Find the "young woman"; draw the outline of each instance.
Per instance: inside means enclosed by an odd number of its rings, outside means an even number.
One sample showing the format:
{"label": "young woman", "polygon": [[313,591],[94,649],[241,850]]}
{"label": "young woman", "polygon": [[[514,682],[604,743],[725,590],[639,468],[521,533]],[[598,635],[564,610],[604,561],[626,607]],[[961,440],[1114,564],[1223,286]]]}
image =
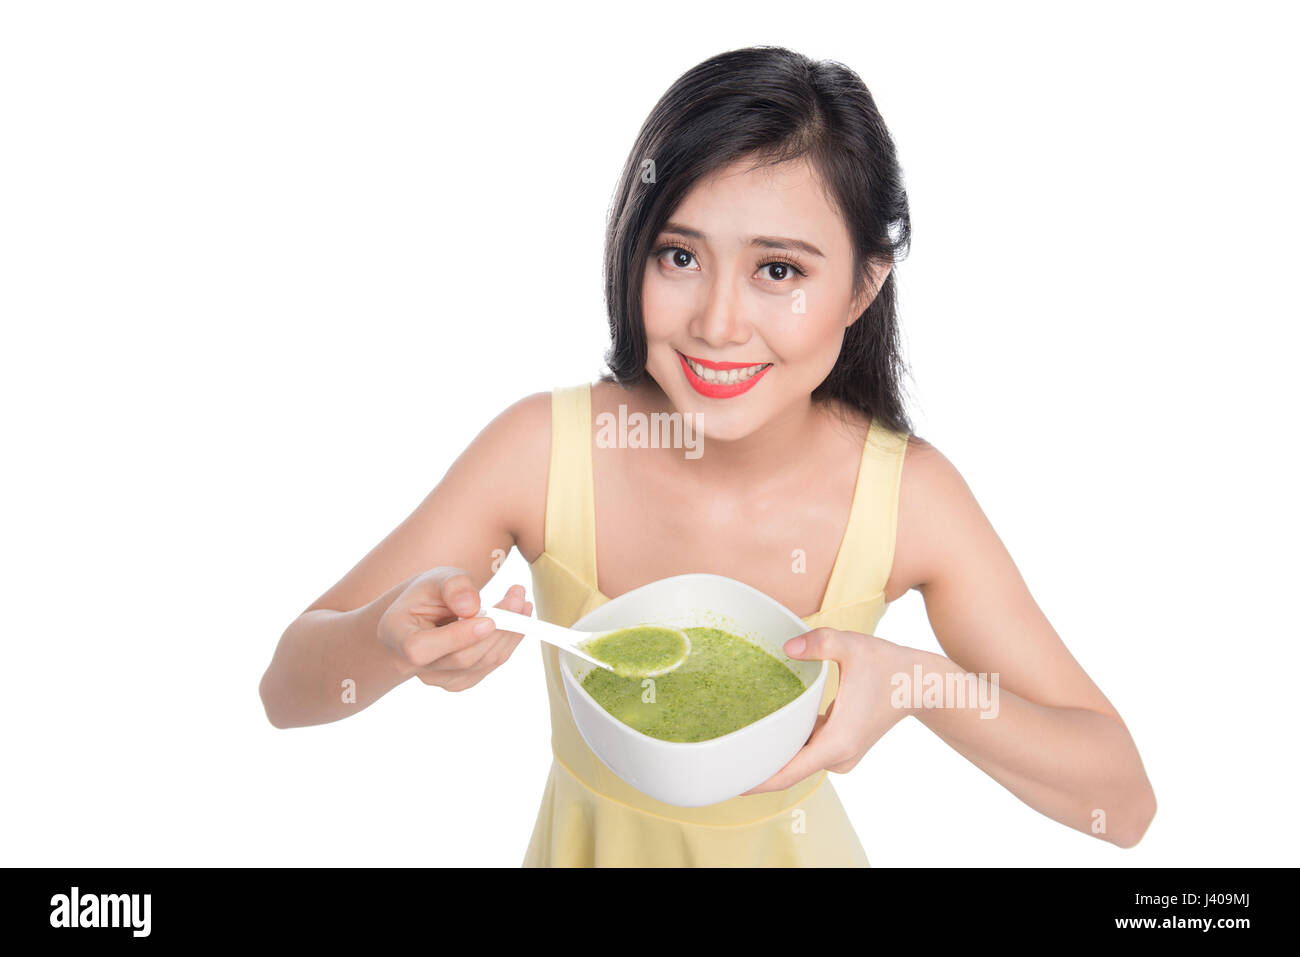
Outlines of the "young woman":
{"label": "young woman", "polygon": [[[762,46],[720,54],[684,74],[653,109],[628,157],[609,222],[605,266],[612,344],[602,380],[527,396],[490,422],[416,511],[286,630],[261,686],[269,718],[279,727],[319,723],[352,714],[411,676],[455,692],[471,687],[508,658],[520,639],[479,617],[479,592],[512,546],[531,563],[539,617],[567,626],[614,596],[659,579],[691,571],[723,574],[760,589],[803,617],[810,630],[784,646],[789,657],[833,662],[817,725],[805,747],[772,779],[718,806],[683,809],[655,801],[618,778],[594,756],[575,728],[560,681],[556,649],[541,645],[550,702],[554,759],[525,862],[532,865],[867,865],[867,858],[826,775],[847,772],[896,722],[913,715],[1030,806],[1064,824],[1126,848],[1138,842],[1155,812],[1155,798],[1133,741],[1118,713],[1075,661],[1029,593],[1016,567],[952,463],[913,433],[904,408],[893,268],[910,241],[908,205],[892,140],[869,92],[852,70]],[[657,412],[690,416],[702,433],[700,452],[595,441],[597,421]],[[910,589],[919,590],[945,656],[899,646],[871,634],[889,604]],[[897,692],[918,668],[928,688],[975,676],[984,697],[964,702]],[[342,674],[357,677],[355,704],[334,701]],[[500,606],[531,613],[517,584]]]}

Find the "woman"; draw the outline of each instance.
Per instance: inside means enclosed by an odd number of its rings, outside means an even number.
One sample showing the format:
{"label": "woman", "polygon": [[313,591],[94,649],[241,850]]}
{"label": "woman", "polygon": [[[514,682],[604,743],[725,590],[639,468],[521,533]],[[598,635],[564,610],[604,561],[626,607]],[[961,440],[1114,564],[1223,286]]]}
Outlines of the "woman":
{"label": "woman", "polygon": [[[526,397],[488,424],[417,511],[287,630],[263,683],[263,699],[276,726],[317,723],[353,713],[412,675],[452,691],[471,687],[508,657],[520,639],[479,617],[479,591],[513,545],[531,564],[539,617],[568,626],[602,602],[651,581],[695,570],[725,575],[755,586],[800,615],[811,630],[784,646],[789,657],[833,662],[820,717],[806,746],[774,778],[727,802],[699,809],[660,804],[616,777],[588,749],[573,725],[551,645],[541,646],[550,700],[554,759],[525,863],[533,865],[867,865],[867,858],[826,776],[848,771],[894,723],[913,715],[1033,808],[1069,826],[1127,848],[1141,839],[1156,805],[1134,743],[1117,712],[1077,664],[1036,605],[1005,549],[951,462],[913,433],[903,407],[893,268],[909,242],[908,204],[893,144],[868,90],[850,69],[778,48],[749,48],[715,56],[682,76],[654,108],[629,155],[610,217],[606,254],[606,293],[613,339],[602,380]],[[620,412],[690,416],[702,434],[702,451],[595,440],[595,423]],[[899,646],[871,634],[888,604],[913,587],[920,591],[945,656]],[[298,689],[331,687],[335,674],[365,674],[350,709]],[[517,585],[500,606],[530,612]]]}

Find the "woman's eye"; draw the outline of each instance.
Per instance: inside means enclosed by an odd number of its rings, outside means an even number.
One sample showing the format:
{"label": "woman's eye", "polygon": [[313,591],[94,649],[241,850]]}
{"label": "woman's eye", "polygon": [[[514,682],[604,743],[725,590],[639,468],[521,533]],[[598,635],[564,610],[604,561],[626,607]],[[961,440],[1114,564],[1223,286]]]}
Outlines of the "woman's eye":
{"label": "woman's eye", "polygon": [[670,260],[675,267],[683,269],[689,268],[694,256],[691,252],[680,247],[665,247],[662,252],[672,254]]}
{"label": "woman's eye", "polygon": [[[795,264],[784,261],[773,261],[759,264],[758,270],[761,277],[771,282],[785,283],[795,276],[805,276],[804,272]],[[696,260],[696,255],[684,247],[664,246],[657,249],[657,255],[661,257],[668,256],[668,261],[675,270],[691,269]]]}
{"label": "woman's eye", "polygon": [[783,281],[791,277],[797,270],[790,264],[782,262],[771,262],[760,267],[760,270],[765,270],[769,272],[764,278],[779,282]]}

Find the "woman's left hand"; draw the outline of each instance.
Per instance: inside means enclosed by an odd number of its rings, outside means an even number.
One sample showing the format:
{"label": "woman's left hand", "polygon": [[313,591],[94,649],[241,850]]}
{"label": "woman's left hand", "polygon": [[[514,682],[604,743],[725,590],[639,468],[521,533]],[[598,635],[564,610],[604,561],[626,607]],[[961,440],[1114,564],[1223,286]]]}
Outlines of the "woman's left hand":
{"label": "woman's left hand", "polygon": [[807,744],[771,778],[743,793],[747,795],[787,788],[823,769],[840,773],[850,771],[874,744],[895,724],[911,713],[911,707],[897,707],[890,703],[893,676],[901,672],[910,675],[912,650],[872,635],[821,627],[794,638],[786,643],[783,650],[789,658],[803,660],[834,660],[838,663],[839,681],[836,695],[825,715],[819,715]]}

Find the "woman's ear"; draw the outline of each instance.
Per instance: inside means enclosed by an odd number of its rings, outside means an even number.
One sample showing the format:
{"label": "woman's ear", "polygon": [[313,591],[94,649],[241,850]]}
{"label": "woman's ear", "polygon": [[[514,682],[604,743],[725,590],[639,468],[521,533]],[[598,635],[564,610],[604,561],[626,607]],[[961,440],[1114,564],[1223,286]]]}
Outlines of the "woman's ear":
{"label": "woman's ear", "polygon": [[865,271],[866,277],[866,288],[853,297],[846,323],[846,327],[856,321],[872,303],[887,278],[892,267],[892,263],[881,261],[871,261]]}

